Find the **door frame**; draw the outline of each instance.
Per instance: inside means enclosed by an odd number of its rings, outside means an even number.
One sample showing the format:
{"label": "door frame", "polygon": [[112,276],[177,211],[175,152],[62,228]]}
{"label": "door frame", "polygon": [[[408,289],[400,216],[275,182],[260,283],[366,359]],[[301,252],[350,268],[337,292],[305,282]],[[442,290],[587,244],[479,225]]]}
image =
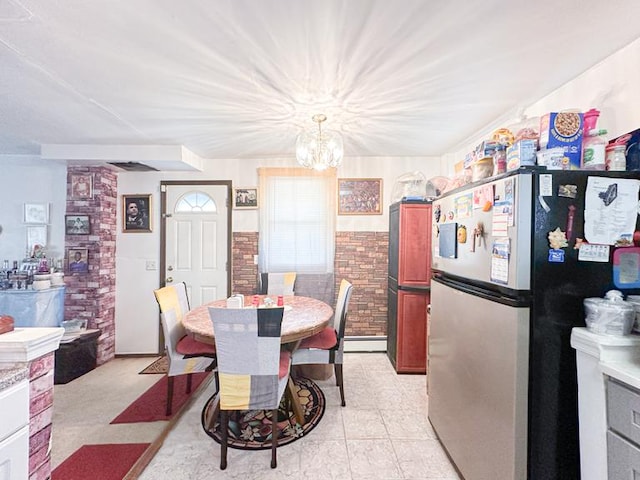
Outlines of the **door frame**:
{"label": "door frame", "polygon": [[[227,190],[227,198],[226,202],[227,214],[227,258],[226,262],[227,272],[227,297],[231,294],[232,272],[232,213],[233,211],[231,202],[232,194],[232,181],[228,180],[176,180],[172,181],[161,181],[160,184],[160,250],[159,273],[158,283],[159,288],[165,286],[164,281],[166,266],[166,240],[167,186],[226,186]],[[164,340],[161,328],[160,330],[159,347],[161,353],[164,349]]]}

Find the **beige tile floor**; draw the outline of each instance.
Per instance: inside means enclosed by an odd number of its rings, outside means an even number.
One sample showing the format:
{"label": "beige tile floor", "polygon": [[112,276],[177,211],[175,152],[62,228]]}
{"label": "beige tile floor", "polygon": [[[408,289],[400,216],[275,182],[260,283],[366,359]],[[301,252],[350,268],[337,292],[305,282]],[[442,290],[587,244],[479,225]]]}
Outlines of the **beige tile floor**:
{"label": "beige tile floor", "polygon": [[[206,387],[189,405],[181,417],[171,428],[158,452],[140,476],[141,480],[257,479],[336,480],[459,480],[427,420],[426,376],[420,375],[396,375],[385,354],[371,353],[348,353],[345,359],[344,371],[347,407],[341,407],[339,393],[333,378],[319,382],[327,399],[326,411],[319,425],[304,438],[278,449],[278,469],[269,469],[270,451],[251,452],[229,449],[227,470],[219,471],[219,446],[203,432],[200,423],[200,414],[205,401],[213,393],[213,384]],[[55,387],[52,461],[55,466],[84,443],[127,442],[151,442],[167,426],[167,422],[127,425],[108,425],[109,421],[157,379],[156,375],[136,375],[150,360],[128,358],[115,360],[66,385]],[[110,382],[119,385],[118,389],[105,386]],[[92,416],[94,421],[80,420]]]}

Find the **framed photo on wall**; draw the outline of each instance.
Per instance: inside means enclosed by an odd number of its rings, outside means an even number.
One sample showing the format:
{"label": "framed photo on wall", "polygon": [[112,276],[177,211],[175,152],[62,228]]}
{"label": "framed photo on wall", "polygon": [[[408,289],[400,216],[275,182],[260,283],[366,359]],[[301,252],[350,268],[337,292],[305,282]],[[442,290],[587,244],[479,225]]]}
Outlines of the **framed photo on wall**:
{"label": "framed photo on wall", "polygon": [[90,234],[90,219],[88,215],[74,214],[65,215],[65,233],[68,235],[86,235]]}
{"label": "framed photo on wall", "polygon": [[47,224],[49,219],[49,204],[47,203],[42,204],[38,203],[24,203],[24,223],[35,224]]}
{"label": "framed photo on wall", "polygon": [[71,198],[76,199],[88,199],[93,198],[93,176],[90,174],[72,174],[70,179],[71,189]]}
{"label": "framed photo on wall", "polygon": [[36,226],[27,226],[27,249],[32,255],[35,251],[47,246],[47,225],[38,225]]}
{"label": "framed photo on wall", "polygon": [[258,209],[258,187],[239,187],[233,189],[233,205],[234,209]]}
{"label": "framed photo on wall", "polygon": [[128,195],[122,195],[123,221],[123,232],[140,233],[151,232],[152,198],[152,194],[136,194]]}
{"label": "framed photo on wall", "polygon": [[70,248],[67,253],[68,265],[68,271],[74,273],[88,273],[88,249],[84,248]]}
{"label": "framed photo on wall", "polygon": [[338,215],[378,215],[382,214],[382,178],[376,179],[370,178],[366,179],[352,178],[343,178],[338,180]]}

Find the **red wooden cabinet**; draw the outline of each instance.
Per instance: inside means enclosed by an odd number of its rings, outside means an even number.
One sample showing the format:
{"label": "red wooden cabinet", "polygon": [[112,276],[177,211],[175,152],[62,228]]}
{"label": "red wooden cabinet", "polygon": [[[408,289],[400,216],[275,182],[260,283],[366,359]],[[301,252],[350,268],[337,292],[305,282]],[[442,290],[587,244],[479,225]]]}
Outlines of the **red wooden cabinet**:
{"label": "red wooden cabinet", "polygon": [[430,297],[431,257],[431,203],[410,201],[397,203],[390,206],[389,251],[387,353],[397,373],[426,373],[427,339],[427,309]]}

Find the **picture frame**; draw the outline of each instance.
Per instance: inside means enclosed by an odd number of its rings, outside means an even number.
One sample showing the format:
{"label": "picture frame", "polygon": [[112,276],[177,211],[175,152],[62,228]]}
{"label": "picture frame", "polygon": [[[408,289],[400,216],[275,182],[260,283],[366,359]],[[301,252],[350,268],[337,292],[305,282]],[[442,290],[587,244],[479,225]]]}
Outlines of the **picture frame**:
{"label": "picture frame", "polygon": [[122,231],[128,233],[147,233],[152,231],[152,194],[124,194],[122,197]]}
{"label": "picture frame", "polygon": [[383,180],[380,178],[338,178],[338,215],[382,215],[382,186]]}
{"label": "picture frame", "polygon": [[89,269],[88,254],[88,248],[69,248],[67,251],[67,268],[68,272],[73,273],[88,273]]}
{"label": "picture frame", "polygon": [[93,198],[93,174],[72,174],[70,178],[71,191],[71,195],[70,195],[72,199],[89,199]]}
{"label": "picture frame", "polygon": [[40,248],[46,247],[47,243],[47,225],[38,225],[36,226],[27,226],[27,251],[32,253],[36,250],[36,246]]}
{"label": "picture frame", "polygon": [[233,209],[259,209],[258,200],[258,187],[238,187],[233,189]]}
{"label": "picture frame", "polygon": [[24,203],[24,223],[31,224],[48,224],[49,220],[49,203]]}
{"label": "picture frame", "polygon": [[65,234],[70,235],[90,235],[90,219],[89,215],[79,214],[69,214],[65,216]]}

